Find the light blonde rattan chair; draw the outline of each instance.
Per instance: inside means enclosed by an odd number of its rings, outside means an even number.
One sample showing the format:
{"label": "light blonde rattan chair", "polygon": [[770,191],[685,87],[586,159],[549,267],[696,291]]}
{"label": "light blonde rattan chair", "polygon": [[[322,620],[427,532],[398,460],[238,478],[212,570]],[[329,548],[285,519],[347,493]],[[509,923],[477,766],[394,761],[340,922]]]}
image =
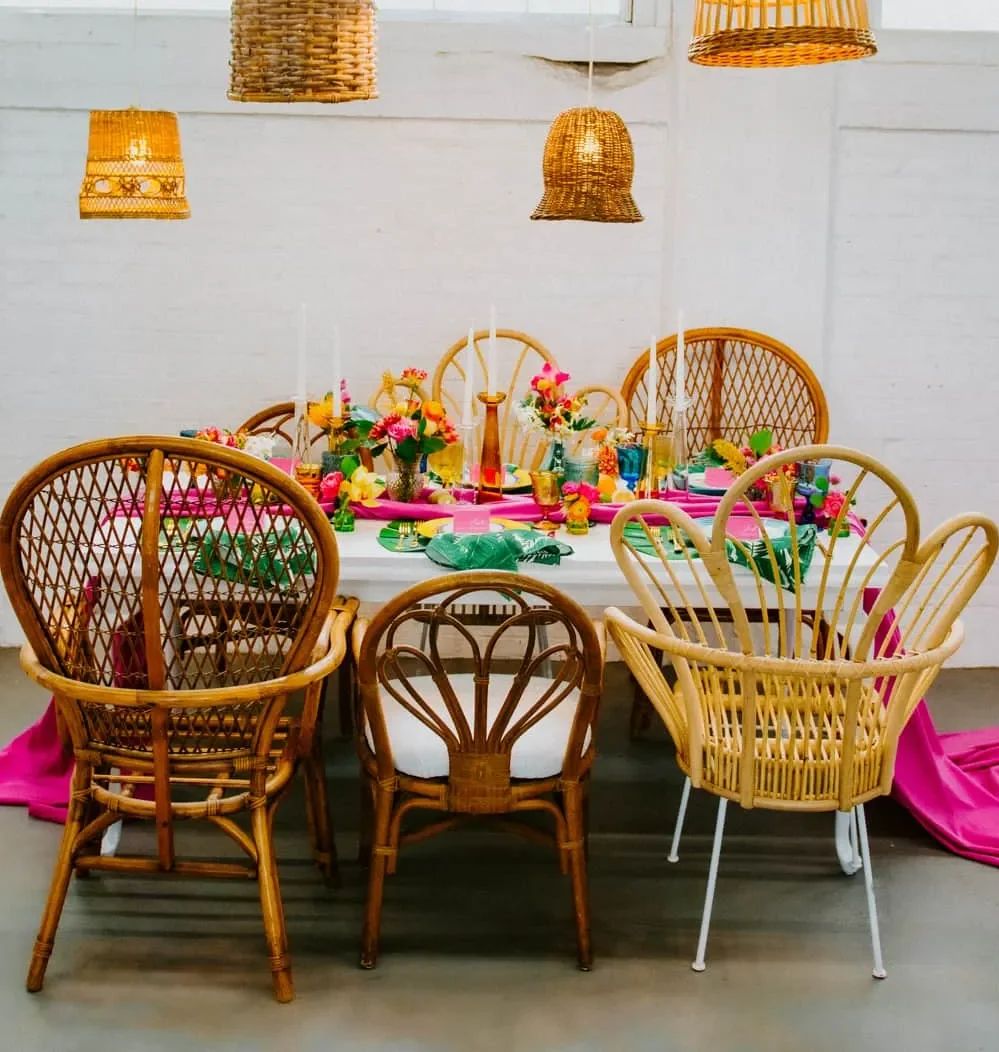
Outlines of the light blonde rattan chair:
{"label": "light blonde rattan chair", "polygon": [[[959,515],[924,539],[913,499],[900,481],[871,457],[839,447],[814,446],[769,457],[740,478],[721,503],[709,536],[677,506],[659,501],[636,502],[617,515],[610,535],[616,558],[652,626],[641,625],[615,608],[606,612],[608,630],[672,736],[679,764],[692,786],[719,796],[719,806],[705,903],[694,969],[702,971],[728,801],[746,808],[852,813],[852,840],[859,840],[871,928],[875,977],[884,977],[864,805],[891,790],[898,739],[913,711],[964,636],[957,618],[996,560],[999,532],[993,522],[979,515]],[[743,496],[756,481],[796,460],[830,458],[844,481],[845,503],[812,548],[809,536],[816,527],[788,525],[784,538],[773,538]],[[740,509],[751,518],[762,538],[756,542],[732,537]],[[676,683],[670,684],[660,667],[659,650],[672,662]],[[867,518],[866,528],[848,514],[853,499]],[[752,625],[747,610],[753,606],[768,614]],[[666,528],[649,521],[660,515]]]}
{"label": "light blonde rattan chair", "polygon": [[[336,878],[336,863],[321,747],[321,683],[342,661],[357,601],[337,599],[338,560],[335,539],[322,511],[289,476],[245,454],[200,441],[155,436],[108,439],[62,451],[33,469],[15,486],[0,517],[0,573],[27,639],[21,662],[30,677],[53,693],[76,757],[68,819],[30,966],[28,990],[41,989],[72,872],[95,871],[257,878],[276,997],[290,1001],[293,990],[272,830],[275,812],[300,765],[303,769],[314,856],[327,877]],[[246,862],[190,861],[176,857],[174,824],[188,819],[210,822],[246,852]],[[101,834],[123,816],[155,823],[156,848],[153,856],[104,857],[96,846]],[[238,491],[257,484],[275,499],[271,510],[237,501]],[[173,529],[181,516],[195,519],[190,536]],[[288,699],[304,689],[303,705],[293,711]],[[249,832],[235,821],[248,811]],[[152,791],[153,799],[138,799],[139,787]]]}
{"label": "light blonde rattan chair", "polygon": [[[373,805],[373,822],[365,821],[364,839],[370,846],[369,888],[360,962],[366,969],[376,965],[386,873],[394,873],[400,845],[447,829],[468,816],[495,815],[503,827],[536,839],[540,833],[513,820],[526,812],[545,812],[553,818],[561,869],[571,875],[580,968],[588,970],[592,961],[586,869],[586,802],[604,660],[603,632],[572,599],[535,579],[509,573],[478,571],[445,576],[410,588],[385,605],[369,623],[357,621],[353,640],[361,702],[357,739],[364,777]],[[459,612],[468,599],[493,592],[511,609],[485,642],[472,635]],[[439,813],[441,820],[403,834],[403,820],[419,809]],[[431,625],[427,647],[415,645],[423,623]],[[545,627],[549,643],[541,642],[539,628]]]}
{"label": "light blonde rattan chair", "polygon": [[[493,387],[507,396],[498,409],[501,454],[504,462],[529,470],[535,470],[540,466],[548,449],[548,443],[537,435],[525,432],[519,425],[515,409],[516,404],[529,391],[531,378],[547,363],[556,365],[554,356],[533,337],[515,330],[497,329],[497,365],[500,375],[494,379]],[[465,377],[465,351],[468,337],[463,337],[449,348],[440,361],[434,373],[431,386],[432,398],[441,402],[456,423],[462,420]],[[486,390],[488,379],[488,330],[474,332],[476,393]],[[474,419],[477,425],[483,420],[482,405],[475,397],[472,407]],[[481,430],[477,427],[475,438],[475,451],[481,448]]]}
{"label": "light blonde rattan chair", "polygon": [[[819,381],[806,362],[791,349],[770,336],[736,328],[704,328],[685,331],[686,394],[691,403],[687,412],[688,444],[692,454],[701,451],[717,438],[727,438],[742,446],[754,431],[770,427],[776,443],[785,448],[828,440],[829,419],[827,402]],[[645,420],[648,394],[646,381],[650,354],[647,350],[633,365],[622,387],[622,395],[628,406],[630,424],[634,427]],[[674,396],[677,337],[672,335],[657,344],[659,407],[665,423],[670,424],[665,408]]]}
{"label": "light blonde rattan chair", "polygon": [[[604,385],[591,385],[578,390],[577,395],[586,399],[585,415],[596,421],[597,426],[609,429],[628,426],[628,407],[618,390]],[[578,454],[589,439],[589,432],[580,432],[570,437],[566,445],[566,451],[571,454]]]}
{"label": "light blonde rattan chair", "polygon": [[[272,405],[253,414],[238,428],[252,435],[266,434],[272,436],[285,447],[280,449],[279,455],[289,455],[294,446],[296,423],[296,410],[294,402],[290,401]],[[312,447],[318,454],[325,447],[326,437],[321,429],[313,427],[311,431]]]}

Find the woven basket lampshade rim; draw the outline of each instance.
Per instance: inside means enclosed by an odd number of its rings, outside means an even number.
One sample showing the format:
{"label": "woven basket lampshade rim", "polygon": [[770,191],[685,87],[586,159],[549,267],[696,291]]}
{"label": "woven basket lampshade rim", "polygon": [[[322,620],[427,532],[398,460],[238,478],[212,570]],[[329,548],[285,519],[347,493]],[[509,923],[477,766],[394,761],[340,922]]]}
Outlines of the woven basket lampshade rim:
{"label": "woven basket lampshade rim", "polygon": [[[550,127],[545,145],[543,163],[544,192],[531,220],[571,220],[610,223],[636,223],[644,220],[631,194],[634,166],[633,146],[626,124],[616,112],[591,107],[566,110],[557,116]],[[588,161],[583,159],[588,151],[592,155]]]}
{"label": "woven basket lampshade rim", "polygon": [[688,60],[699,65],[748,68],[785,68],[867,58],[877,54],[877,44],[873,31],[868,28],[848,28],[817,26],[799,27],[734,29],[693,38],[688,49]]}
{"label": "woven basket lampshade rim", "polygon": [[377,99],[377,11],[374,0],[231,0],[231,40],[229,100],[247,103],[287,103],[306,102],[330,104]]}
{"label": "woven basket lampshade rim", "polygon": [[590,221],[601,222],[636,223],[645,220],[629,191],[604,191],[599,194],[588,194],[565,188],[552,187],[545,191],[531,219],[553,221],[586,219]]}
{"label": "woven basket lampshade rim", "polygon": [[[124,110],[91,110],[86,169],[79,196],[80,219],[136,219],[175,220],[190,218],[190,210],[186,195],[186,178],[176,114],[168,111],[140,110],[134,107]],[[136,143],[141,143],[142,156],[135,156]]]}

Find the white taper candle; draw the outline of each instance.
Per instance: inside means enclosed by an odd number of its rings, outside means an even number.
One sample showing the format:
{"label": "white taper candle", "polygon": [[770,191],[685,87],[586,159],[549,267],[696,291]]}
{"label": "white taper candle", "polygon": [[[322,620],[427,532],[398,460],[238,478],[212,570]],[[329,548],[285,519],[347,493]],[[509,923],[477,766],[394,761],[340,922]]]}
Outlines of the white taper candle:
{"label": "white taper candle", "polygon": [[470,426],[473,422],[473,409],[475,362],[475,352],[474,330],[469,327],[464,366],[465,374],[464,396],[461,422],[463,426]]}
{"label": "white taper candle", "polygon": [[685,379],[685,345],[683,312],[681,310],[678,314],[677,341],[676,384],[676,407],[681,410],[686,409]]}
{"label": "white taper candle", "polygon": [[650,340],[650,349],[649,366],[647,374],[647,401],[646,422],[647,426],[655,426],[658,422],[658,374],[657,341],[654,334]]}
{"label": "white taper candle", "polygon": [[294,399],[296,403],[304,403],[307,399],[307,306],[303,302],[300,306],[298,333],[297,373]]}
{"label": "white taper candle", "polygon": [[342,370],[339,326],[335,324],[333,328],[333,344],[332,348],[333,366],[332,411],[333,418],[340,418],[343,414],[341,391]]}
{"label": "white taper candle", "polygon": [[487,394],[495,394],[497,390],[496,310],[495,306],[490,306],[490,323],[487,368],[488,373],[486,387]]}

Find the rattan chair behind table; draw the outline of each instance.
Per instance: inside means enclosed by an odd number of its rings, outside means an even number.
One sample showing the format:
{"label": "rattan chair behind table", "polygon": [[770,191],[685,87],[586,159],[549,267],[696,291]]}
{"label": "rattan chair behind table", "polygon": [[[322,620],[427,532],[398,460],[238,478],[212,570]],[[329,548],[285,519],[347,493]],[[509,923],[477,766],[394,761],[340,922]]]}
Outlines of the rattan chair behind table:
{"label": "rattan chair behind table", "polygon": [[[290,1001],[293,989],[272,829],[275,811],[301,765],[314,855],[326,877],[336,878],[336,856],[329,815],[321,742],[321,684],[343,659],[357,601],[337,598],[338,560],[335,539],[321,510],[289,476],[245,454],[200,441],[155,436],[111,439],[70,448],[41,463],[15,486],[0,517],[0,572],[27,639],[21,662],[30,677],[52,692],[76,756],[69,815],[28,974],[28,990],[40,990],[72,874],[103,870],[128,873],[257,878],[275,996]],[[178,820],[211,824],[249,856],[244,862],[187,860],[176,856],[173,831]],[[122,817],[146,820],[156,826],[155,850],[146,855],[101,856],[101,834]],[[271,497],[271,508],[245,503],[236,496],[256,486]],[[293,693],[305,690],[298,710],[289,703]],[[248,812],[249,830],[235,820]]]}
{"label": "rattan chair behind table", "polygon": [[[736,328],[704,328],[685,331],[685,393],[690,402],[687,412],[687,447],[693,455],[723,437],[741,446],[759,429],[770,428],[777,444],[784,448],[824,442],[828,439],[829,415],[826,397],[814,372],[795,351],[768,335]],[[645,419],[648,400],[647,377],[650,356],[647,350],[633,365],[622,387],[622,397],[628,406],[630,426],[635,427]],[[671,427],[671,415],[666,407],[673,405],[678,336],[672,335],[657,344],[658,378],[658,404],[665,423]],[[635,688],[630,723],[631,738],[639,738],[649,727],[653,711],[641,689]]]}
{"label": "rattan chair behind table", "polygon": [[[548,442],[535,434],[525,432],[518,422],[515,405],[529,392],[531,378],[547,364],[556,365],[555,359],[551,352],[533,337],[515,330],[497,329],[497,376],[490,378],[488,374],[488,330],[474,332],[475,357],[475,394],[489,390],[507,395],[498,410],[502,462],[528,470],[536,470],[541,464],[548,450]],[[455,421],[462,420],[465,380],[467,335],[454,343],[444,354],[437,366],[432,379],[431,397],[441,403]],[[477,426],[472,454],[476,456],[482,441],[481,426],[484,416],[483,407],[476,396],[472,404],[473,418]]]}
{"label": "rattan chair behind table", "polygon": [[[592,962],[586,870],[587,798],[605,653],[602,627],[591,622],[581,607],[549,585],[519,574],[477,571],[441,577],[410,588],[385,605],[370,622],[358,620],[353,639],[360,693],[360,714],[357,735],[369,814],[363,824],[363,847],[371,862],[361,954],[362,967],[376,966],[386,874],[394,874],[400,847],[476,816],[490,816],[503,828],[555,846],[563,872],[571,876],[580,968],[588,970]],[[492,591],[508,612],[485,639],[469,630],[461,612],[470,600]],[[551,818],[555,827],[553,836],[517,819],[538,812]],[[429,811],[438,818],[421,827],[413,824],[419,813]],[[416,646],[422,625],[430,624],[428,645]]]}
{"label": "rattan chair behind table", "polygon": [[[993,565],[999,543],[997,525],[980,515],[960,515],[924,538],[913,498],[894,474],[867,455],[838,447],[812,446],[766,458],[739,479],[722,501],[709,537],[676,504],[643,500],[622,510],[612,524],[611,539],[616,558],[652,627],[638,623],[617,609],[606,611],[608,631],[672,737],[686,781],[670,857],[674,862],[690,786],[720,798],[703,918],[693,969],[702,971],[728,801],[750,808],[850,814],[855,865],[864,871],[876,977],[884,976],[864,804],[891,791],[899,735],[944,664],[964,638],[957,618]],[[843,499],[827,529],[790,522],[773,537],[745,495],[757,481],[801,459],[830,459],[843,482]],[[868,520],[865,529],[849,514],[853,499]],[[668,680],[661,667],[662,654],[672,665],[675,681]],[[747,539],[747,513],[760,539]],[[750,607],[763,614],[751,621]],[[661,516],[665,528],[649,520]]]}

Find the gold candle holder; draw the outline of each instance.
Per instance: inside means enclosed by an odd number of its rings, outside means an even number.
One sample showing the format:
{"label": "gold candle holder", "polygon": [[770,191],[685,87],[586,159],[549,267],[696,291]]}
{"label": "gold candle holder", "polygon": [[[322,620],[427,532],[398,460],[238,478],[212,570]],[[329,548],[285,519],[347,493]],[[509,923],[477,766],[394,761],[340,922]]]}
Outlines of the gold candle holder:
{"label": "gold candle holder", "polygon": [[328,434],[328,447],[329,453],[338,454],[343,437],[345,421],[344,417],[332,417],[330,420],[330,428]]}
{"label": "gold candle holder", "polygon": [[501,392],[494,394],[482,392],[477,395],[479,401],[486,407],[479,471],[478,498],[480,503],[502,500],[504,469],[501,453],[498,417],[498,406],[506,400],[506,394]]}
{"label": "gold candle holder", "polygon": [[321,464],[299,462],[295,465],[294,472],[296,481],[315,499],[319,500],[321,476]]}
{"label": "gold candle holder", "polygon": [[656,497],[657,491],[656,439],[666,431],[665,427],[659,424],[651,425],[647,423],[640,425],[643,436],[643,446],[645,453],[645,461],[643,475],[637,487],[638,495],[648,498]]}

